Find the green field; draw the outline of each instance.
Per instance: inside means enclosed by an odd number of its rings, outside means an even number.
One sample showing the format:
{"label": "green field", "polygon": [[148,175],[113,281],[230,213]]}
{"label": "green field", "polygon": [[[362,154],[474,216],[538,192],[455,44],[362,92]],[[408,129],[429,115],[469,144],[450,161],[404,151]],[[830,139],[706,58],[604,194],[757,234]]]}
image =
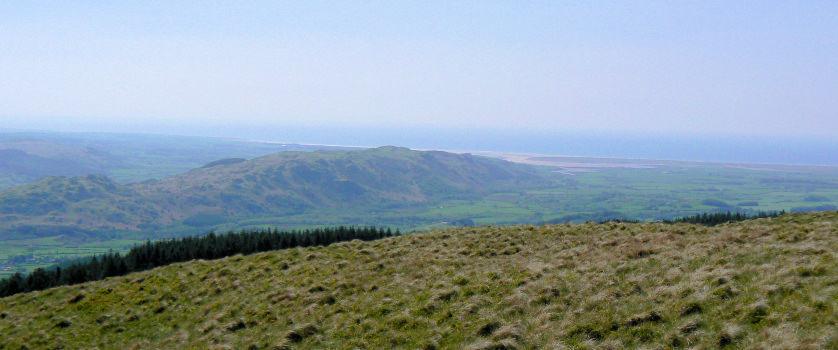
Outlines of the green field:
{"label": "green field", "polygon": [[798,172],[771,172],[721,167],[669,167],[649,169],[623,168],[609,168],[573,175],[557,174],[555,187],[524,190],[514,193],[497,193],[480,200],[468,201],[447,201],[415,214],[424,220],[453,221],[469,218],[479,225],[563,221],[580,222],[609,218],[621,218],[644,221],[664,220],[698,213],[724,211],[751,213],[762,211],[806,211],[838,205],[838,182],[835,173]]}
{"label": "green field", "polygon": [[[420,206],[393,206],[371,211],[335,210],[313,211],[291,216],[239,221],[238,225],[255,227],[276,226],[287,228],[301,228],[314,225],[387,225],[408,232],[455,226],[458,221],[470,220],[476,225],[488,225],[549,222],[583,222],[617,218],[651,222],[707,212],[737,212],[754,214],[760,211],[810,211],[838,207],[838,177],[834,168],[822,168],[829,171],[760,171],[721,166],[697,166],[674,166],[647,168],[602,168],[573,175],[554,173],[555,181],[552,185],[509,192],[498,192],[467,200],[448,200]],[[556,168],[542,168],[546,172],[553,172]]]}
{"label": "green field", "polygon": [[[62,241],[62,236],[52,236],[35,239],[2,241],[0,245],[0,269],[0,279],[17,272],[29,272],[35,269],[50,266],[63,259],[80,258],[112,251],[124,253],[134,245],[144,241],[123,239],[118,239],[80,244],[73,244]],[[25,262],[12,264],[9,259],[16,256],[28,256]]]}

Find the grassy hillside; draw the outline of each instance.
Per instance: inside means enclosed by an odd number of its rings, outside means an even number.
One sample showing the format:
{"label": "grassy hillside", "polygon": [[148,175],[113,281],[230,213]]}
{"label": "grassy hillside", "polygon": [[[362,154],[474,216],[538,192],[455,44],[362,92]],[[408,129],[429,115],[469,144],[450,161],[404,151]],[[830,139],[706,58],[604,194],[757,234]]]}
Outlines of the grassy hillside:
{"label": "grassy hillside", "polygon": [[237,220],[308,215],[333,216],[335,210],[382,210],[391,205],[407,205],[451,199],[469,199],[487,191],[497,191],[545,182],[543,174],[532,167],[489,158],[440,152],[420,152],[392,146],[366,150],[345,151],[282,152],[250,160],[230,159],[214,162],[180,175],[157,181],[120,185],[100,175],[90,175],[69,178],[51,177],[23,186],[0,192],[0,229],[16,235],[55,235],[81,230],[117,231],[122,230],[165,230],[166,234],[185,228],[193,231],[197,228],[211,229],[223,224],[235,224]]}
{"label": "grassy hillside", "polygon": [[158,201],[171,200],[175,195],[187,211],[203,207],[207,210],[221,211],[230,216],[268,212],[275,214],[295,214],[305,210],[330,209],[361,205],[369,207],[389,201],[410,203],[469,198],[486,190],[497,191],[517,185],[538,183],[544,176],[532,167],[489,158],[440,152],[424,152],[395,147],[380,147],[366,150],[347,151],[282,152],[243,162],[222,162],[210,167],[204,167],[154,183],[133,185],[138,191],[148,193]]}
{"label": "grassy hillside", "polygon": [[75,177],[47,177],[24,186],[19,186],[0,193],[0,217],[3,221],[0,230],[6,239],[25,239],[58,235],[76,236],[83,235],[97,236],[93,231],[105,229],[112,230],[124,230],[137,226],[131,221],[140,216],[154,218],[153,205],[143,201],[139,193],[129,187],[120,185],[101,175],[86,175]]}
{"label": "grassy hillside", "polygon": [[0,299],[0,348],[215,348],[219,349],[308,348],[352,349],[415,348],[517,349],[676,348],[838,348],[838,212],[789,215],[713,227],[654,224],[600,224],[461,228],[416,234],[366,243],[355,241],[326,247],[288,250],[209,261],[195,261],[102,281]]}

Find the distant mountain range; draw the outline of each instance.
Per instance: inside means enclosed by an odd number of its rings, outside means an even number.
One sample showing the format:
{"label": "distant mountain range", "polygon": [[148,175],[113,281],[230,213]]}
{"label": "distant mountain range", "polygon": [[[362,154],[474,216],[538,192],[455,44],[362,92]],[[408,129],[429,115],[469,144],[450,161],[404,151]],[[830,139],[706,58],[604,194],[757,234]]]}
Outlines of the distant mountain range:
{"label": "distant mountain range", "polygon": [[526,187],[546,183],[544,173],[535,167],[484,157],[435,151],[420,152],[398,147],[382,147],[372,149],[353,151],[280,152],[249,160],[238,158],[218,160],[177,176],[162,179],[122,185],[102,175],[87,175],[71,177],[47,177],[29,184],[0,192],[0,232],[27,237],[102,232],[148,231],[169,232],[186,229],[229,227],[228,223],[308,214],[324,216],[352,211],[371,212],[385,208],[426,204],[441,200],[474,198],[486,192]]}

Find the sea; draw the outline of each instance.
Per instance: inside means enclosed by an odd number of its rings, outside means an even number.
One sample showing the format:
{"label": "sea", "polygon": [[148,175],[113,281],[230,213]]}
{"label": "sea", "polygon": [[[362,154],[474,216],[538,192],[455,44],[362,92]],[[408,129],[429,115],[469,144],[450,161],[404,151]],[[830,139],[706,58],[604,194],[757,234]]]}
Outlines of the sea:
{"label": "sea", "polygon": [[[124,129],[107,131],[151,134],[216,137],[240,139],[262,142],[371,147],[390,145],[422,150],[437,150],[467,152],[483,151],[548,155],[720,162],[838,166],[838,137],[775,136],[687,133],[676,134],[609,131],[580,131],[552,129],[530,131],[471,128],[443,127],[356,127],[334,126],[267,126],[261,127],[230,125],[221,128],[208,124],[177,128],[165,128],[141,130]],[[21,131],[1,127],[0,132]]]}
{"label": "sea", "polygon": [[819,165],[838,166],[838,140],[830,138],[779,136],[759,136],[686,134],[674,135],[655,133],[588,132],[555,130],[533,131],[515,131],[472,129],[387,128],[320,128],[288,127],[274,134],[260,137],[267,141],[338,145],[349,145],[371,147],[387,145],[400,146],[416,149],[428,149],[458,151],[484,151],[594,157],[749,163]]}

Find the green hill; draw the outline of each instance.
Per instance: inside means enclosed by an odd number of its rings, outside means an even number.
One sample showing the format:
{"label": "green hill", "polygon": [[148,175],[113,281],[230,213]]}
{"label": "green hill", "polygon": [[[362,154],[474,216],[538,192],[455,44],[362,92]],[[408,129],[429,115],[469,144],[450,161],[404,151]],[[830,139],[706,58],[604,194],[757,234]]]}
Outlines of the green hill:
{"label": "green hill", "polygon": [[131,220],[140,215],[148,215],[150,205],[144,204],[141,196],[129,187],[120,185],[101,175],[86,175],[77,177],[48,177],[23,186],[16,187],[0,193],[0,217],[3,221],[2,230],[5,239],[42,237],[58,235],[74,235],[80,232],[91,232],[97,229],[124,230],[135,226]]}
{"label": "green hill", "polygon": [[176,348],[249,349],[383,349],[512,349],[733,348],[838,348],[838,211],[783,216],[711,227],[686,225],[608,223],[600,224],[461,228],[414,234],[371,242],[354,241],[325,247],[293,249],[210,261],[194,261],[82,285],[58,288],[0,299],[0,348],[33,348],[172,349]]}
{"label": "green hill", "polygon": [[122,161],[107,153],[93,148],[76,145],[69,145],[35,139],[4,139],[0,136],[0,190],[36,180],[48,176],[73,176],[102,173],[114,168],[119,168],[123,166]]}
{"label": "green hill", "polygon": [[226,224],[233,225],[240,221],[271,220],[305,214],[311,221],[349,211],[370,213],[400,206],[423,205],[439,200],[478,198],[489,191],[496,191],[543,183],[543,174],[532,167],[484,157],[438,152],[422,152],[396,147],[382,147],[375,149],[348,151],[282,152],[249,160],[229,159],[213,162],[183,174],[161,180],[121,185],[99,175],[66,178],[50,177],[0,193],[0,230],[12,235],[42,236],[68,233],[77,230],[112,232],[125,231],[165,231],[167,235],[180,230],[191,233],[197,228],[210,229]]}
{"label": "green hill", "polygon": [[541,175],[531,167],[488,158],[442,152],[423,152],[394,147],[382,147],[368,150],[350,151],[281,152],[248,161],[204,167],[154,183],[134,186],[140,191],[162,201],[173,194],[181,197],[180,205],[192,207],[222,208],[229,216],[242,212],[269,212],[273,213],[325,207],[337,208],[378,203],[385,201],[420,202],[450,198],[465,198],[489,189],[496,190],[522,183],[536,183]]}
{"label": "green hill", "polygon": [[44,177],[57,176],[76,176],[90,174],[102,174],[122,184],[153,179],[159,179],[182,173],[212,161],[231,157],[252,158],[285,150],[350,149],[346,147],[270,143],[241,140],[200,137],[170,136],[142,134],[84,133],[30,132],[0,132],[0,190],[30,183]]}

